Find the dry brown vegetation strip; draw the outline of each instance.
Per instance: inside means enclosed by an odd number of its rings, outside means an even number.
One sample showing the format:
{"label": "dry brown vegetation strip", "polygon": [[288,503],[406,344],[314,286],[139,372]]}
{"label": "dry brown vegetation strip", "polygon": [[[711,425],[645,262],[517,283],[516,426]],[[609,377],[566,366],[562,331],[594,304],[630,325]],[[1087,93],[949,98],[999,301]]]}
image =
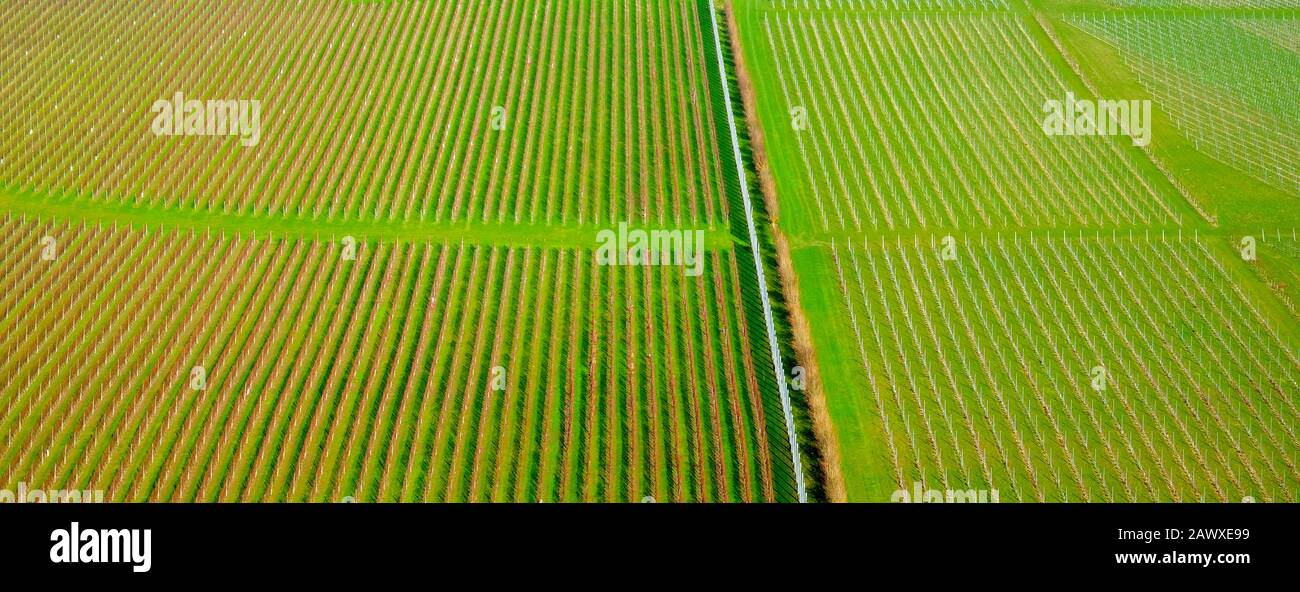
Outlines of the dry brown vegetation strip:
{"label": "dry brown vegetation strip", "polygon": [[806,384],[805,397],[813,423],[814,433],[821,456],[823,483],[828,498],[833,502],[848,501],[843,477],[838,440],[833,428],[814,348],[810,325],[802,306],[799,282],[791,256],[789,243],[779,226],[779,210],[775,182],[766,153],[764,132],[757,116],[758,105],[755,90],[746,65],[734,9],[729,1],[724,3],[725,20],[728,27],[750,143],[763,201],[770,217],[770,230],[775,244],[780,284],[787,307],[797,361],[805,369]]}

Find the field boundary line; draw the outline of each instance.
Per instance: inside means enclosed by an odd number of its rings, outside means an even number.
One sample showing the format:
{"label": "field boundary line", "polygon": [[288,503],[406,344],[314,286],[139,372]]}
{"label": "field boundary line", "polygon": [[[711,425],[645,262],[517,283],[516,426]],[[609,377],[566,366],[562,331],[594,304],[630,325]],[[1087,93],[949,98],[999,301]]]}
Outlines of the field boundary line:
{"label": "field boundary line", "polygon": [[[589,222],[582,224],[559,224],[551,226],[492,222],[426,222],[392,223],[368,221],[326,221],[314,222],[297,218],[254,216],[240,214],[206,213],[191,209],[138,208],[119,204],[89,201],[79,196],[32,189],[17,189],[0,184],[0,214],[22,219],[63,221],[93,225],[148,228],[234,234],[238,233],[318,241],[331,241],[343,236],[353,236],[364,242],[394,243],[400,241],[428,244],[456,243],[519,248],[565,248],[595,251],[598,245],[597,232],[616,229],[617,225]],[[705,238],[702,248],[706,251],[725,251],[734,248],[736,241],[725,225],[702,225],[691,229],[704,231]],[[633,223],[628,228],[653,229],[654,223]]]}
{"label": "field boundary line", "polygon": [[718,69],[738,180],[745,212],[750,245],[756,269],[758,286],[775,373],[788,435],[799,502],[804,503],[808,502],[801,460],[801,455],[794,426],[791,398],[786,384],[784,367],[775,328],[774,316],[768,295],[768,289],[756,227],[753,205],[749,192],[732,102],[717,16],[717,9],[712,0],[708,0],[710,16],[713,31]]}

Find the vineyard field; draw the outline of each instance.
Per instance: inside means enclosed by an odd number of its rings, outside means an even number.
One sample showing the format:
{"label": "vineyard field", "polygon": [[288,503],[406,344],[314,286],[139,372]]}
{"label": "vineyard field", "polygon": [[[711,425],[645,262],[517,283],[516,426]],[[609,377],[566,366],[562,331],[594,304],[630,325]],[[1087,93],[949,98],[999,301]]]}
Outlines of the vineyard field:
{"label": "vineyard field", "polygon": [[759,97],[759,110],[770,145],[780,146],[770,152],[785,227],[795,234],[889,232],[943,228],[971,228],[1176,226],[1185,214],[1176,191],[1125,138],[1052,138],[1042,134],[1042,100],[1085,91],[1068,80],[1026,17],[997,11],[974,14],[883,12],[847,9],[808,10],[743,8],[738,11],[756,85],[766,89]]}
{"label": "vineyard field", "polygon": [[99,492],[109,502],[596,502],[893,502],[934,495],[1009,502],[1296,502],[1300,483],[1300,47],[1300,6],[1293,0],[200,0],[12,0],[0,11],[0,501],[13,489]]}
{"label": "vineyard field", "polygon": [[1009,501],[1221,501],[1289,499],[1288,484],[1297,481],[1294,394],[1300,387],[1294,329],[1278,329],[1285,312],[1260,308],[1237,283],[1223,249],[1190,237],[1025,235],[963,239],[955,261],[940,260],[940,247],[928,241],[838,243],[828,251],[809,251],[805,266],[824,268],[838,280],[835,286],[820,285],[808,298],[834,302],[835,314],[821,322],[850,325],[846,339],[834,339],[835,371],[855,384],[852,401],[837,401],[850,417],[842,446],[880,446],[873,471],[846,471],[851,491],[865,499],[884,501],[898,485],[919,482],[941,489],[997,490]]}
{"label": "vineyard field", "polygon": [[[738,501],[777,501],[791,497],[782,427],[769,423],[760,381],[771,381],[749,340],[735,253],[708,252],[704,276],[690,279],[675,269],[595,266],[590,251],[423,244],[359,244],[353,261],[338,244],[11,221],[5,223],[3,335],[8,356],[3,373],[5,484],[24,478],[62,488],[110,490],[113,501],[394,501]],[[53,261],[42,258],[45,236],[56,239]],[[193,369],[202,368],[202,388],[195,388]]]}
{"label": "vineyard field", "polygon": [[[1084,16],[1070,18],[1070,23],[1116,47],[1143,83],[1199,149],[1293,195],[1300,194],[1300,104],[1292,90],[1300,83],[1300,18],[1229,17],[1201,15],[1183,16]],[[1178,41],[1189,37],[1200,40],[1194,47]]]}
{"label": "vineyard field", "polygon": [[[0,9],[0,28],[8,33],[0,56],[5,102],[0,108],[0,179],[9,187],[34,189],[86,203],[114,203],[176,215],[215,213],[306,221],[457,222],[540,225],[635,223],[722,225],[729,215],[720,177],[698,10],[693,1],[568,0],[560,2],[309,2],[302,6],[268,2],[76,2],[10,2]],[[199,100],[260,100],[261,141],[249,148],[232,138],[154,137],[151,106],[178,93]]]}
{"label": "vineyard field", "polygon": [[[977,3],[804,2],[775,0],[734,4],[757,109],[750,125],[764,136],[779,225],[786,234],[832,428],[822,444],[836,449],[844,500],[886,502],[913,491],[997,492],[1003,502],[1293,501],[1300,459],[1295,393],[1300,392],[1300,333],[1294,300],[1295,265],[1290,214],[1261,214],[1270,205],[1293,213],[1298,192],[1238,182],[1238,171],[1195,172],[1202,159],[1221,156],[1238,142],[1256,143],[1238,170],[1264,167],[1281,181],[1294,167],[1280,166],[1295,143],[1285,141],[1294,97],[1280,80],[1293,71],[1288,15],[1208,15],[1107,8],[1099,3]],[[1149,147],[1122,136],[1057,136],[1044,132],[1044,102],[1070,97],[1150,99],[1156,114]],[[1236,102],[1205,103],[1184,84],[1142,92],[1126,75],[1146,83],[1149,71],[1128,56],[1117,61],[1078,37],[1078,30],[1121,36],[1153,58],[1195,73],[1200,85]],[[1179,136],[1186,105],[1229,117],[1254,118],[1258,135],[1219,139],[1211,126]]]}
{"label": "vineyard field", "polygon": [[[0,371],[1,488],[27,484],[104,491],[109,501],[772,502],[798,500],[792,448],[758,298],[755,261],[741,235],[743,215],[721,131],[721,87],[706,4],[693,1],[239,2],[67,2],[12,2],[0,8],[4,101],[0,107],[1,325],[7,356]],[[600,232],[623,227],[705,235],[701,277],[674,266],[609,265],[597,261]],[[194,124],[188,100],[207,110],[210,125]],[[176,112],[176,125],[158,124],[161,108]],[[230,118],[213,119],[229,101]]]}

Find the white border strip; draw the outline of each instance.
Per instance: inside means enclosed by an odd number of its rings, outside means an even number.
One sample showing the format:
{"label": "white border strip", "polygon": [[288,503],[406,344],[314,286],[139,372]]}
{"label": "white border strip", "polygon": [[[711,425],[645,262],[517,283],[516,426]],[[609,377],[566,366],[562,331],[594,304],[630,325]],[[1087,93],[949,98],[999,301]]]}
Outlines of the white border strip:
{"label": "white border strip", "polygon": [[710,14],[714,31],[716,52],[724,100],[726,107],[737,172],[747,221],[750,242],[757,274],[757,278],[775,373],[775,379],[778,384],[787,430],[800,503],[807,503],[807,497],[799,447],[794,426],[790,395],[787,388],[785,371],[776,334],[772,310],[767,291],[767,286],[755,224],[755,218],[744,167],[728,84],[728,80],[717,17],[717,7],[709,0]]}

